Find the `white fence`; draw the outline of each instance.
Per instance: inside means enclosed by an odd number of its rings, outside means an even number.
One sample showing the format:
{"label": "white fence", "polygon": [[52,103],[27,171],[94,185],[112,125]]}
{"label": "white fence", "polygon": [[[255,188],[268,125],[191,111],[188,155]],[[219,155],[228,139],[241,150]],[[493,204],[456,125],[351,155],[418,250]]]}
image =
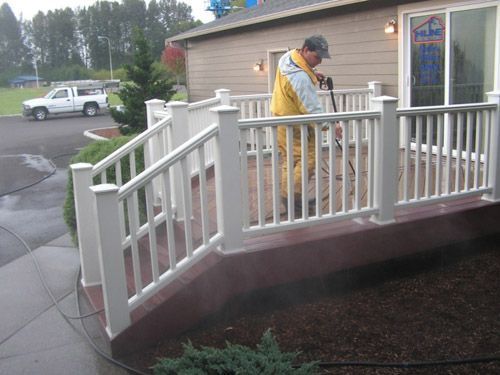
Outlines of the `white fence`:
{"label": "white fence", "polygon": [[[251,118],[242,119],[239,108],[227,106],[228,93],[224,91],[203,106],[190,105],[196,116],[185,103],[169,103],[168,113],[160,109],[164,104],[159,101],[147,104],[149,117],[161,120],[147,131],[154,137],[141,135],[129,149],[142,145],[150,158],[146,169],[121,186],[105,183],[88,188],[97,172],[84,179],[79,175],[90,166],[73,166],[77,212],[86,208],[93,221],[80,224],[81,211],[77,214],[85,284],[102,283],[108,332],[111,338],[129,325],[131,311],[215,248],[225,252],[242,250],[244,238],[283,230],[358,217],[369,217],[378,224],[393,223],[397,207],[454,199],[473,194],[500,201],[500,140],[498,108],[500,104],[500,93],[490,94],[490,102],[470,105],[396,110],[396,98],[375,97],[360,111],[303,116]],[[284,177],[289,192],[284,215],[280,192],[280,157],[277,146],[278,126],[286,127],[288,155],[292,146],[292,127],[300,128],[302,150],[306,150],[309,142],[314,142],[315,173],[310,180],[305,167],[301,176],[301,209],[298,213],[292,198],[294,186],[291,174]],[[80,232],[85,226],[92,227],[98,241],[95,254],[89,254]],[[339,122],[344,132],[341,147],[336,146],[333,129]],[[78,202],[80,191],[86,191],[96,203]],[[199,128],[187,127],[190,115],[202,124]],[[314,123],[314,135],[308,136],[305,123]],[[127,275],[133,275],[133,289],[127,292]],[[196,135],[176,130],[178,126],[196,131]],[[114,160],[102,162],[101,169],[120,162]],[[307,152],[301,152],[302,164],[307,166]],[[120,158],[132,152],[119,150]],[[146,272],[141,264],[149,264]],[[207,177],[212,172],[216,178]],[[309,210],[310,199],[314,202]]]}

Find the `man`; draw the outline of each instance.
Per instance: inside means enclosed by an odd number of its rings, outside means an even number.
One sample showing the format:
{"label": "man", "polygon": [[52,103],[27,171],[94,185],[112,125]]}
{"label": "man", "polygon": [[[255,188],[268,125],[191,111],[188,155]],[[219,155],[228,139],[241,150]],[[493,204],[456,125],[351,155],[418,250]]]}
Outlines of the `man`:
{"label": "man", "polygon": [[[271,104],[271,111],[274,116],[302,115],[307,114],[322,113],[323,109],[318,99],[316,85],[318,81],[324,79],[324,75],[313,69],[321,63],[323,58],[330,58],[327,40],[321,35],[314,35],[305,39],[302,49],[295,49],[288,52],[280,58],[276,75]],[[297,213],[301,212],[302,180],[301,142],[300,127],[296,126],[293,130],[293,165],[294,195],[295,209]],[[282,157],[281,198],[284,205],[288,208],[287,199],[288,195],[287,182],[288,171],[286,145],[286,126],[279,126],[277,140],[279,151]],[[313,125],[308,125],[307,160],[308,179],[314,173],[315,157],[314,129]],[[340,125],[337,123],[336,133],[338,139],[342,134]]]}

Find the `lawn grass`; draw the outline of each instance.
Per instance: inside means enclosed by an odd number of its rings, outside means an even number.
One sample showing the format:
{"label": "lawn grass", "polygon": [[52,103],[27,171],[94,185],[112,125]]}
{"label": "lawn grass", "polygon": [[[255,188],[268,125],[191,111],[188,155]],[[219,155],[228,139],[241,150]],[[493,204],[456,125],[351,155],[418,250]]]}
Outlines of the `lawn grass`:
{"label": "lawn grass", "polygon": [[[49,87],[42,87],[40,88],[0,88],[0,115],[20,115],[22,112],[22,102],[26,100],[41,97],[47,93],[53,88]],[[121,101],[116,94],[110,92],[109,97],[110,106],[121,105]]]}
{"label": "lawn grass", "polygon": [[44,96],[47,93],[52,89],[49,87],[43,87],[39,88],[26,88],[22,89],[16,88],[0,88],[0,115],[13,115],[22,113],[22,102],[26,100]]}

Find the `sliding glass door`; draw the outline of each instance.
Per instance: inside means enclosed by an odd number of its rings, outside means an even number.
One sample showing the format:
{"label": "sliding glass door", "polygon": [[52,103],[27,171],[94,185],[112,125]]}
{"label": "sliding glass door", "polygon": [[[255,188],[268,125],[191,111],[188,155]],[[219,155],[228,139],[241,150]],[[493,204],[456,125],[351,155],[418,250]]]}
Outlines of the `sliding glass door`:
{"label": "sliding glass door", "polygon": [[497,6],[472,9],[446,10],[424,14],[409,15],[409,31],[405,35],[410,39],[406,45],[410,45],[409,62],[409,101],[405,101],[412,107],[466,103],[481,102],[486,100],[485,93],[494,89]]}

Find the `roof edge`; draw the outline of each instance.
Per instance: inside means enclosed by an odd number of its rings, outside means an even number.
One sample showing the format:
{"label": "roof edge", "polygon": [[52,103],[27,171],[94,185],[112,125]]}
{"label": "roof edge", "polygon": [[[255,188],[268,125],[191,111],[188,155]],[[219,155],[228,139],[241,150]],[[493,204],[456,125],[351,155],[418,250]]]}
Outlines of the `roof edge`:
{"label": "roof edge", "polygon": [[364,2],[368,2],[370,0],[333,0],[328,2],[300,7],[267,15],[223,25],[206,30],[202,30],[193,32],[188,32],[166,39],[167,42],[179,41],[200,36],[207,35],[240,27],[251,25],[300,14],[308,13],[330,8]]}

